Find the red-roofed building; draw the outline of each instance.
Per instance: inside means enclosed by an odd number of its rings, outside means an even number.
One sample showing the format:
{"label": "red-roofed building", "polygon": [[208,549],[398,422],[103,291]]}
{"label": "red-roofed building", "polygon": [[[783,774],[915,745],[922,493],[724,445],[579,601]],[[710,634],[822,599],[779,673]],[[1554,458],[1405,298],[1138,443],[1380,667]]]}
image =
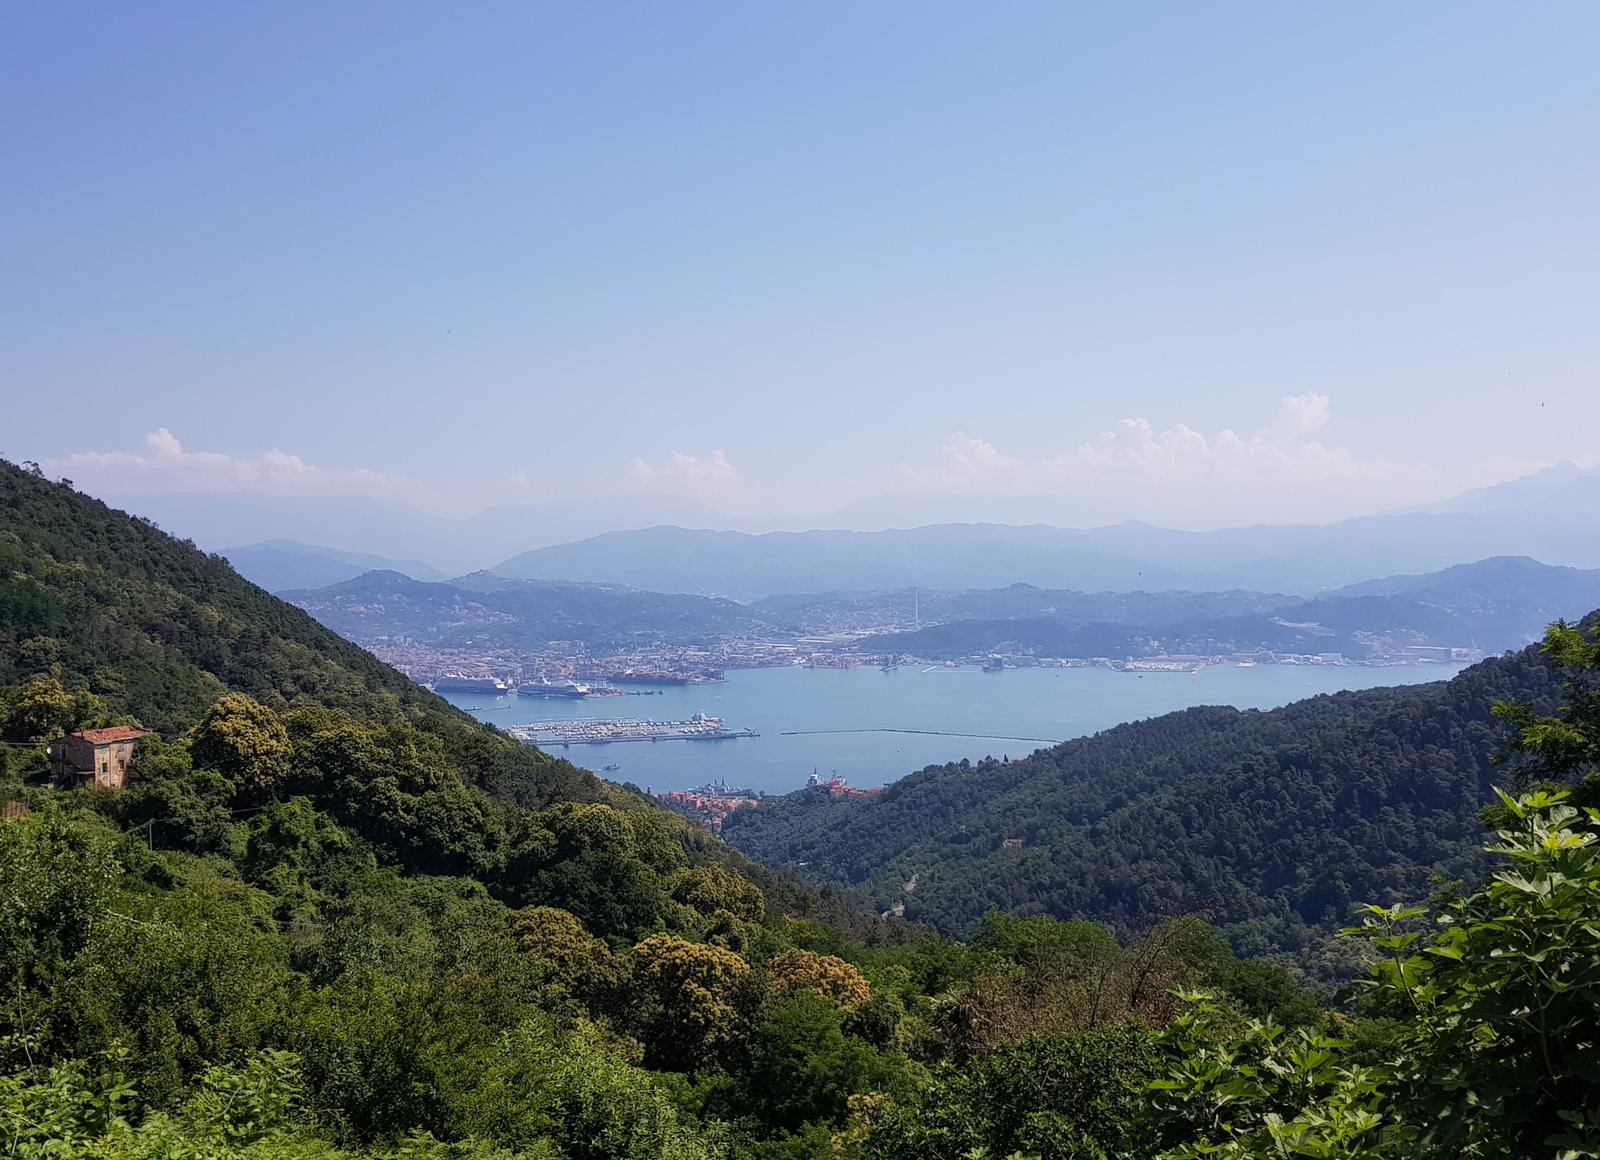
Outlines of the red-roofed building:
{"label": "red-roofed building", "polygon": [[121,789],[125,784],[135,744],[150,731],[128,726],[116,726],[107,728],[82,731],[65,736],[51,743],[48,750],[52,779],[62,789],[91,784],[96,789]]}

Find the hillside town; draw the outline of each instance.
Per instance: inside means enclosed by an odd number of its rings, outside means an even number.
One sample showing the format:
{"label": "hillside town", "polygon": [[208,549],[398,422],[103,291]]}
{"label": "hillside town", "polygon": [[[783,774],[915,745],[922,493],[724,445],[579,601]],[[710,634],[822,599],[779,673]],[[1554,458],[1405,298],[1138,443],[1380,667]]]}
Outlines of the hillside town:
{"label": "hillside town", "polygon": [[[724,782],[716,781],[693,789],[649,794],[660,804],[719,831],[730,816],[737,811],[757,806],[767,795],[757,790],[729,787]],[[882,787],[867,789],[849,785],[837,772],[824,779],[813,769],[803,790],[796,792],[832,797],[863,797],[881,792]]]}

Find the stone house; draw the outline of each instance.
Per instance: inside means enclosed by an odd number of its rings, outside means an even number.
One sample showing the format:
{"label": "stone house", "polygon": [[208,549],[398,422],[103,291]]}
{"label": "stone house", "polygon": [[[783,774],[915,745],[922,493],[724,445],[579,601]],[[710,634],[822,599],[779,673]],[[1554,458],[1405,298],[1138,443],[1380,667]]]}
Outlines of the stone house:
{"label": "stone house", "polygon": [[109,728],[80,731],[60,738],[49,745],[48,752],[52,780],[58,787],[67,788],[89,785],[96,789],[120,789],[125,785],[135,746],[149,731],[128,726],[114,726]]}

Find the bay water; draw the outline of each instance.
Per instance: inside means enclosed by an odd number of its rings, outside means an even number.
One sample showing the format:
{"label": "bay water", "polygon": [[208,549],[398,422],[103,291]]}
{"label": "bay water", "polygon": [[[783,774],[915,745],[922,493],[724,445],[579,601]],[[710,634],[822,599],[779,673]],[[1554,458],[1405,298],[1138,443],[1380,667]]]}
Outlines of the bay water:
{"label": "bay water", "polygon": [[800,788],[814,770],[824,779],[836,773],[858,787],[881,785],[929,765],[988,756],[1021,756],[1042,746],[1198,704],[1267,709],[1326,692],[1448,679],[1464,665],[1436,663],[1393,667],[1270,665],[1212,665],[1192,673],[1132,673],[1103,668],[1020,668],[988,673],[973,667],[810,669],[796,667],[729,671],[725,683],[663,687],[657,692],[578,700],[448,693],[446,700],[497,726],[583,718],[686,719],[698,711],[722,718],[730,729],[753,729],[761,736],[717,741],[650,741],[545,748],[608,778],[660,791],[692,788],[714,781],[776,794]]}

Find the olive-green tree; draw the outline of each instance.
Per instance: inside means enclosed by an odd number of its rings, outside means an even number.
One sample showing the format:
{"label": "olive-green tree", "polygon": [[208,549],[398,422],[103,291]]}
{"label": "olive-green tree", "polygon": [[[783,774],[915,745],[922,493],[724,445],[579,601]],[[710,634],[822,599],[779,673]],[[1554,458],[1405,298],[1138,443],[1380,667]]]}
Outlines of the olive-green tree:
{"label": "olive-green tree", "polygon": [[107,708],[100,698],[84,690],[68,690],[54,675],[40,674],[0,696],[0,739],[13,742],[41,742],[88,726],[102,724],[107,718]]}
{"label": "olive-green tree", "polygon": [[739,992],[751,968],[745,959],[722,947],[694,943],[670,934],[653,935],[635,946],[630,957],[630,994],[634,1007],[634,1024],[646,1046],[648,1060],[659,1066],[689,1071],[717,1059],[737,1038],[740,1027]]}
{"label": "olive-green tree", "polygon": [[273,710],[243,693],[228,693],[216,700],[194,731],[191,748],[194,766],[214,770],[231,779],[242,793],[252,795],[270,795],[289,770],[293,748],[282,720]]}

